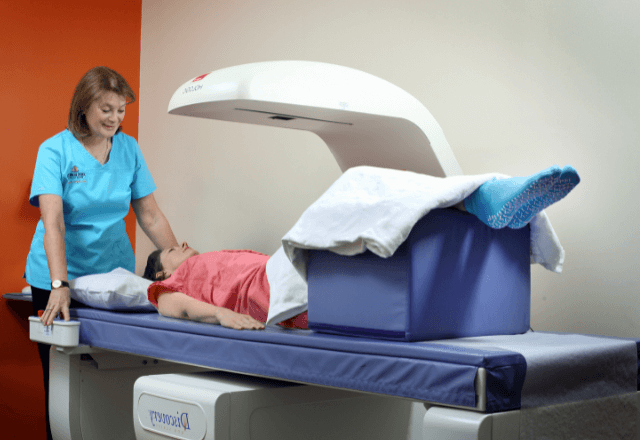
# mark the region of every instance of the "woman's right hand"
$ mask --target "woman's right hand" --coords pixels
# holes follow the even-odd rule
[[[264,329],[265,325],[261,322],[248,315],[240,314],[225,308],[219,308],[216,314],[219,322],[221,326],[237,329]]]
[[[65,321],[70,321],[70,315],[69,308],[71,299],[70,295],[70,291],[68,287],[63,287],[61,288],[51,290],[48,303],[45,310],[40,319],[44,326],[47,326],[52,324],[55,317],[61,314]]]

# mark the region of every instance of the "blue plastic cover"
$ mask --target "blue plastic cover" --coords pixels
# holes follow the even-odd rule
[[[73,313],[80,322],[80,344],[229,371],[272,378],[408,398],[414,400],[467,407],[476,407],[475,380],[478,368],[485,368],[487,372],[487,412],[492,413],[519,408],[527,363],[521,354],[506,351],[470,349],[426,342],[396,342],[316,333],[308,330],[291,330],[269,325],[264,331],[239,331],[214,325],[163,317],[156,313],[123,313],[88,309],[74,309]]]
[[[369,251],[353,256],[344,256],[321,250],[310,250],[308,269],[308,311],[310,329],[322,332],[407,341],[433,340],[475,336],[522,334],[530,329],[530,227],[515,230],[508,228],[497,230],[484,225],[474,216],[455,209],[435,209],[418,221],[405,241],[390,258],[381,258]]]

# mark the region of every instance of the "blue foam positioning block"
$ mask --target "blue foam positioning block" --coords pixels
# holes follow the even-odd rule
[[[308,277],[308,312],[310,329],[320,332],[404,341],[417,341],[502,334],[518,334],[526,332],[530,327],[530,228],[514,229],[493,229],[485,225],[474,216],[454,209],[438,209],[430,212],[415,225],[407,239],[391,257],[384,259],[368,251],[354,256],[343,256],[327,251],[309,251]]]

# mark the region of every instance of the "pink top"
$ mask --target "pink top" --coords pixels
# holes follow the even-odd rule
[[[198,300],[229,309],[238,313],[247,314],[262,322],[266,322],[269,308],[270,289],[266,273],[266,266],[269,256],[250,250],[225,250],[201,254],[189,258],[182,263],[168,279],[151,284],[148,289],[148,300],[157,307],[159,295],[166,292],[181,292]],[[306,312],[280,324],[286,327],[308,328]]]

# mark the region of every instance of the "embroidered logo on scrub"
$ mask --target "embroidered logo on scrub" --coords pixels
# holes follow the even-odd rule
[[[67,174],[68,183],[86,183],[85,177],[85,173],[79,171],[78,167],[74,165],[71,172]]]

